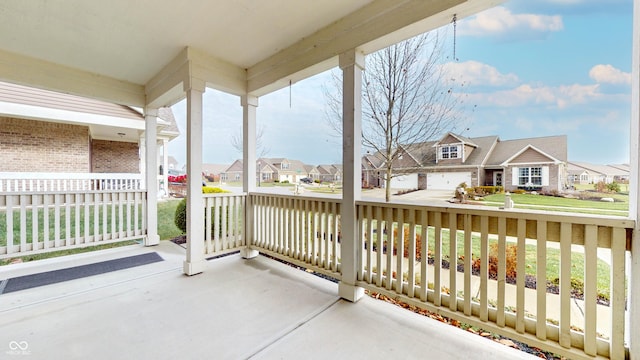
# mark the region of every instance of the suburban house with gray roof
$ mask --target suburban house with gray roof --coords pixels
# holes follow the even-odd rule
[[[305,165],[302,161],[283,158],[259,158],[256,162],[256,174],[259,178],[261,182],[288,182],[293,183],[298,182],[301,178],[310,177],[314,167],[309,165]],[[242,160],[236,160],[225,170],[220,175],[222,181],[241,181],[243,172],[243,164]]]
[[[568,182],[571,184],[594,184],[600,182],[610,183],[614,182],[627,182],[629,179],[630,170],[628,164],[607,165],[603,165],[584,162],[569,161],[568,164]]]
[[[518,189],[530,189],[540,191],[562,191],[566,186],[567,140],[566,136],[555,136],[509,140],[500,140],[498,136],[490,136],[470,138],[447,132],[440,140],[401,146],[396,151],[401,151],[393,165],[394,176],[391,183],[391,188],[406,189],[430,189],[453,190],[461,183],[465,183],[469,186],[479,186],[488,185],[503,186],[508,191]],[[363,157],[363,183],[379,186],[384,183],[381,157],[374,154],[368,154]]]

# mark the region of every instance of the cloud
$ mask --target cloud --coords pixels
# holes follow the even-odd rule
[[[519,80],[517,75],[511,73],[507,74],[502,73],[494,67],[477,61],[466,61],[464,62],[450,62],[443,65],[445,73],[449,76],[460,80],[473,86],[490,86],[494,87],[505,86],[513,86],[518,84]]]
[[[622,71],[608,64],[606,65],[600,64],[593,66],[589,72],[590,79],[591,78],[598,83],[605,84],[631,84],[631,74]]]
[[[515,14],[505,7],[500,6],[484,11],[469,19],[460,22],[459,31],[459,35],[478,36],[493,36],[512,37],[518,35],[525,35],[531,38],[531,33],[545,33],[561,31],[564,27],[562,17],[558,15],[520,14]]]
[[[576,84],[572,85],[552,87],[548,86],[535,86],[528,84],[524,84],[512,89],[504,90],[488,93],[482,93],[470,94],[471,101],[481,107],[488,106],[504,107],[511,108],[533,106],[540,106],[550,108],[565,109],[569,107],[603,99],[607,96],[603,94],[599,91],[599,85],[582,85]]]

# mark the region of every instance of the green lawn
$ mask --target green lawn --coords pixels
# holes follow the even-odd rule
[[[605,194],[593,193],[597,196],[614,198],[615,202],[607,202],[592,200],[584,200],[541,195],[523,194],[510,194],[516,208],[524,208],[546,210],[564,211],[598,214],[626,216],[629,208],[629,196],[625,194]],[[484,202],[490,206],[502,206],[504,203],[505,194],[493,194],[484,197]]]
[[[547,247],[546,266],[547,281],[555,282],[559,278],[560,258],[560,250],[553,247]],[[607,299],[609,294],[610,284],[610,266],[605,262],[598,258],[597,263],[597,285],[598,293]],[[525,247],[525,270],[528,275],[536,276],[537,268],[537,246],[533,244],[527,244]],[[572,252],[571,269],[571,277],[583,284],[584,278],[584,254],[579,252]],[[443,229],[441,238],[442,240],[442,256],[443,260],[450,261],[450,238],[448,229]],[[457,263],[462,264],[464,253],[464,234],[460,232],[457,235],[457,241],[456,245],[457,253]],[[481,241],[479,236],[473,235],[471,244],[472,246],[472,261],[478,258],[480,254]],[[431,256],[435,251],[435,247],[433,242],[435,229],[431,227],[428,231],[428,238],[429,240],[428,249]],[[494,239],[489,239],[489,246],[498,242]],[[513,261],[513,265],[517,263],[516,258],[506,261]],[[418,225],[416,232],[420,233],[421,229]],[[378,237],[374,234],[374,243]]]
[[[177,228],[174,222],[174,217],[175,211],[180,199],[169,199],[158,203],[157,215],[158,221],[158,233],[161,240],[168,240],[178,236],[182,234],[181,230]]]

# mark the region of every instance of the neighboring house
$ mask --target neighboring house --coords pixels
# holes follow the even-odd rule
[[[618,182],[628,182],[630,173],[629,165],[624,164],[614,165],[602,165],[583,162],[574,162],[572,161],[568,163],[570,172],[569,173],[569,182],[572,184],[594,184],[600,182],[611,183],[615,181]],[[580,177],[575,177],[576,173],[580,173]]]
[[[312,179],[317,180],[323,182],[342,182],[342,166],[338,164],[332,164],[330,165],[319,165],[315,167],[315,171],[313,175],[317,176]]]
[[[259,158],[256,162],[256,174],[261,182],[286,182],[295,183],[306,177],[310,177],[316,179],[320,178],[316,167],[309,165],[305,165],[302,161],[283,158]],[[236,160],[220,174],[222,181],[241,181],[243,173],[242,160]]]
[[[396,151],[400,152],[393,166],[392,188],[405,189],[433,189],[454,190],[460,183],[465,183],[469,186],[490,185],[504,186],[506,190],[525,189],[535,189],[541,191],[559,191],[566,188],[567,136],[555,136],[501,141],[498,136],[490,136],[474,138],[468,138],[452,133],[446,133],[441,140],[400,146]],[[384,184],[384,164],[378,154],[368,154],[363,157],[363,183],[372,184]]]
[[[46,172],[69,173],[140,173],[144,165],[144,158],[141,154],[141,142],[144,138],[145,121],[143,115],[134,108],[71,95],[0,82],[0,149],[3,159],[0,165],[0,172]],[[166,146],[167,142],[178,136],[179,132],[170,108],[163,108],[159,110],[158,127],[158,142]],[[160,160],[159,167],[164,163]]]
[[[219,181],[221,173],[223,173],[228,167],[228,165],[224,164],[202,164],[202,170],[203,174],[208,180],[213,181]]]

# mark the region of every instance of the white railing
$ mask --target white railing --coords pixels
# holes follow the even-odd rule
[[[64,192],[0,192],[0,246],[0,258],[4,258],[58,250],[145,238],[146,234],[146,191],[121,191],[115,192],[107,191]]]
[[[254,214],[253,239],[251,246],[261,252],[336,278],[340,280],[340,230],[339,223],[341,207],[338,199],[323,199],[307,197],[265,194],[251,194],[251,203]]]
[[[218,255],[238,250],[245,245],[245,240],[243,235],[245,210],[246,204],[246,195],[230,194],[204,194],[205,214],[205,219],[213,219],[209,222],[209,226],[205,226],[205,255]]]
[[[0,174],[0,192],[69,192],[99,190],[140,190],[144,188],[141,174],[125,173],[37,173],[15,172],[5,172]]]
[[[625,253],[630,247],[634,222],[630,220],[592,216],[581,216],[543,212],[505,211],[462,207],[434,207],[358,202],[359,239],[363,253],[358,268],[359,285],[371,291],[402,299],[408,303],[517,340],[571,358],[590,358],[597,355],[617,359],[625,358]],[[582,274],[584,285],[573,285],[582,292],[582,299],[572,298],[572,267],[582,266],[577,271]],[[559,294],[548,293],[546,278],[558,278]],[[550,258],[559,259],[558,274],[546,274]],[[611,265],[608,273],[598,273],[600,257]],[[527,288],[527,282],[533,278],[545,285]],[[608,298],[608,304],[599,304],[599,292]],[[533,275],[527,275],[528,265],[537,267]],[[604,281],[605,289],[598,288]]]

